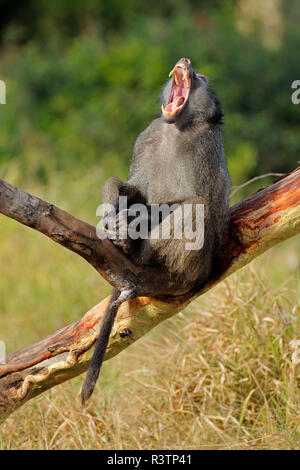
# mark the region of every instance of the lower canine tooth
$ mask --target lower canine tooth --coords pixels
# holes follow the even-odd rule
[[[181,109],[183,105],[180,106],[176,108],[176,109],[172,111],[170,115],[172,116],[176,113]]]

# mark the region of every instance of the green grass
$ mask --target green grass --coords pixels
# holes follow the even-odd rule
[[[101,380],[87,408],[81,408],[79,394],[83,376],[56,387],[28,403],[9,417],[0,430],[0,449],[297,449],[300,444],[300,400],[299,389],[300,369],[292,363],[293,348],[289,343],[300,338],[300,295],[299,280],[300,238],[296,237],[276,247],[190,305],[185,311],[162,324],[124,352],[104,364]],[[80,317],[109,292],[110,288],[87,263],[43,236],[4,217],[0,217],[0,339],[6,342],[8,352],[32,343]],[[102,175],[100,169],[82,174],[53,174],[51,186],[45,187],[22,180],[18,168],[10,166],[5,173],[6,178],[26,190],[54,203],[94,225],[97,221],[95,213],[99,199]]]

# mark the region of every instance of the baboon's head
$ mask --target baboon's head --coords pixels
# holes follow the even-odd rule
[[[176,64],[169,75],[171,77],[164,87],[162,94],[162,117],[166,122],[171,123],[178,121],[182,123],[186,123],[193,121],[217,123],[221,122],[223,115],[220,103],[216,95],[209,86],[208,79],[203,75],[194,71],[190,60],[186,58],[181,58]]]

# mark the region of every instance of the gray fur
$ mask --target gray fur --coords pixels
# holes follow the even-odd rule
[[[111,202],[118,190],[123,195],[127,195],[132,203],[145,202],[149,208],[152,204],[173,203],[203,203],[205,207],[205,237],[203,249],[198,251],[185,251],[186,239],[155,240],[151,239],[138,243],[130,240],[125,243],[126,251],[131,259],[138,264],[164,264],[172,276],[192,282],[196,280],[201,283],[207,279],[211,270],[212,258],[226,232],[228,220],[228,203],[230,183],[222,141],[222,113],[219,100],[209,86],[207,79],[191,70],[191,90],[187,103],[180,113],[171,118],[166,118],[162,115],[156,119],[140,134],[135,142],[128,180],[120,186],[120,180],[110,179],[104,186],[103,196],[106,202]],[[167,104],[172,82],[171,78],[164,87],[162,95],[162,105]],[[124,248],[123,240],[113,240],[116,245]]]

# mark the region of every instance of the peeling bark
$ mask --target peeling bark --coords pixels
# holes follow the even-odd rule
[[[171,279],[166,282],[164,271],[151,268],[139,269],[107,240],[100,241],[97,237],[95,228],[75,218],[58,208],[24,192],[0,179],[0,212],[45,234],[53,240],[78,254],[88,261],[98,272],[114,286],[116,278],[124,280],[125,285],[128,280],[137,283],[140,296],[123,304],[119,309],[104,360],[110,359],[164,320],[180,311],[197,296],[207,291],[226,277],[247,264],[271,247],[295,235],[300,233],[300,167],[293,172],[277,180],[274,184],[263,189],[231,208],[231,217],[229,235],[214,262],[214,268],[210,278],[198,292],[185,290],[176,293]],[[8,355],[6,365],[0,365],[0,420],[4,420],[7,416],[30,399],[52,387],[84,372],[88,368],[99,329],[109,297],[95,306],[80,319],[36,344],[27,347]],[[122,337],[121,332],[126,327],[132,332],[130,336]]]

